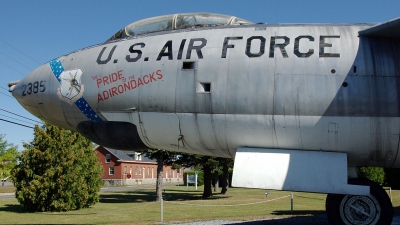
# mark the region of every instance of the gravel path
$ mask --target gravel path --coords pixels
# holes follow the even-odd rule
[[[278,218],[261,220],[247,221],[236,221],[220,220],[204,221],[185,223],[171,223],[169,224],[190,225],[223,225],[221,224],[228,225],[266,225],[285,224],[289,225],[294,224],[320,225],[329,225],[327,220],[326,215],[320,215],[318,216],[303,216],[284,218]],[[392,225],[400,225],[400,216],[395,216],[393,220]]]
[[[264,225],[287,224],[296,224],[319,225],[328,225],[328,221],[327,220],[326,215],[319,215],[318,217],[312,216],[304,216],[284,218],[278,218],[258,220],[248,221],[237,221],[221,220],[203,221],[184,223],[170,223],[168,224],[190,225],[223,225],[221,224],[228,225]]]

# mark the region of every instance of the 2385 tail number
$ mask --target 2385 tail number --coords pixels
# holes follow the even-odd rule
[[[40,81],[36,81],[32,83],[27,83],[29,84],[21,86],[23,87],[22,97],[23,96],[39,93],[37,92],[44,92],[46,89],[45,85],[46,81],[44,80]]]

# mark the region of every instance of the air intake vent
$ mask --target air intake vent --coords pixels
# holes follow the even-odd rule
[[[190,61],[192,62],[183,62],[182,67],[183,70],[192,70],[196,69],[196,62],[194,61]]]
[[[211,83],[207,83],[205,82],[203,83],[199,83],[197,86],[197,92],[200,93],[210,93],[211,91]]]

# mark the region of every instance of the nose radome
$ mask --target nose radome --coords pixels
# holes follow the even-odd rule
[[[9,91],[10,92],[12,93],[15,87],[19,82],[19,80],[17,81],[13,81],[8,83]]]
[[[18,90],[18,89],[19,88],[15,89],[18,84],[21,81],[17,80],[19,81],[13,81],[8,83],[9,91],[14,97],[14,99],[15,97],[20,104],[21,104],[20,99],[18,95],[15,96],[14,94],[19,91]],[[16,90],[15,92],[13,91]]]
[[[74,113],[78,110],[71,106],[71,104],[60,100],[60,88],[59,78],[56,74],[58,67],[56,69],[51,62],[42,65],[30,73],[17,83],[10,82],[10,90],[12,94],[24,108],[34,115],[45,121],[72,130],[76,128],[75,124],[67,122],[67,113],[73,122],[76,117]]]
[[[26,81],[29,80],[30,74],[27,75],[27,76],[22,79],[23,80],[10,82],[8,84],[9,88],[9,92],[11,92],[14,98],[28,111],[32,114],[37,117],[42,118],[39,107],[37,99],[37,97],[34,93],[34,87],[36,92],[36,84]]]
[[[32,71],[21,80],[17,82],[9,82],[9,90],[22,106],[36,117],[61,126],[66,126],[64,114],[60,100],[57,94],[57,89],[59,86],[58,81],[52,73],[49,63],[46,63]]]

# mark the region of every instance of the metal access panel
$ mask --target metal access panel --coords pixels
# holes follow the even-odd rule
[[[286,150],[278,149],[247,148],[238,148],[236,154],[233,173],[232,186],[237,187],[300,191],[309,192],[342,194],[361,195],[370,195],[369,187],[365,186],[351,185],[347,185],[347,154],[345,153],[314,151]]]

